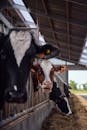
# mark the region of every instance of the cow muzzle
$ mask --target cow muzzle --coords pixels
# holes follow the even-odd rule
[[[27,92],[26,91],[22,92],[18,91],[7,91],[5,94],[5,98],[6,102],[11,103],[25,103],[27,100]]]
[[[45,81],[40,85],[43,90],[44,88],[44,92],[45,91],[51,92],[53,84],[51,84],[53,83],[49,81]]]

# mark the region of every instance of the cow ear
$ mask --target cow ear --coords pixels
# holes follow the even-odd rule
[[[59,49],[49,44],[47,44],[42,46],[41,45],[38,55],[36,56],[40,58],[47,59],[52,58],[56,56],[59,56]]]
[[[54,71],[58,72],[59,71],[61,70],[61,66],[54,66]]]
[[[54,66],[54,70],[58,73],[61,73],[67,70],[67,67],[65,65],[62,65],[58,66]]]

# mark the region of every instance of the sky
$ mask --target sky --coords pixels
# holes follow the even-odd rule
[[[68,82],[71,80],[75,81],[77,84],[83,84],[87,82],[87,71],[85,70],[74,70],[76,71],[71,70],[69,71],[68,72]]]

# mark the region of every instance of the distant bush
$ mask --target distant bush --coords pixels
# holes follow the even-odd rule
[[[71,80],[70,81],[69,85],[70,85],[72,89],[77,90],[77,86],[76,88],[77,84],[75,81]]]

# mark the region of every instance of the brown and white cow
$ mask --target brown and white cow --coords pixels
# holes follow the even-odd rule
[[[32,77],[34,80],[34,88],[36,92],[38,90],[38,86],[42,88],[45,91],[43,92],[48,92],[49,94],[49,98],[55,102],[61,111],[67,115],[71,114],[72,112],[67,98],[66,95],[63,95],[56,79],[55,74],[55,70],[59,71],[57,70],[59,69],[55,69],[55,67],[47,60],[42,60],[38,59],[38,61],[36,58],[36,62],[35,60],[32,67]]]

